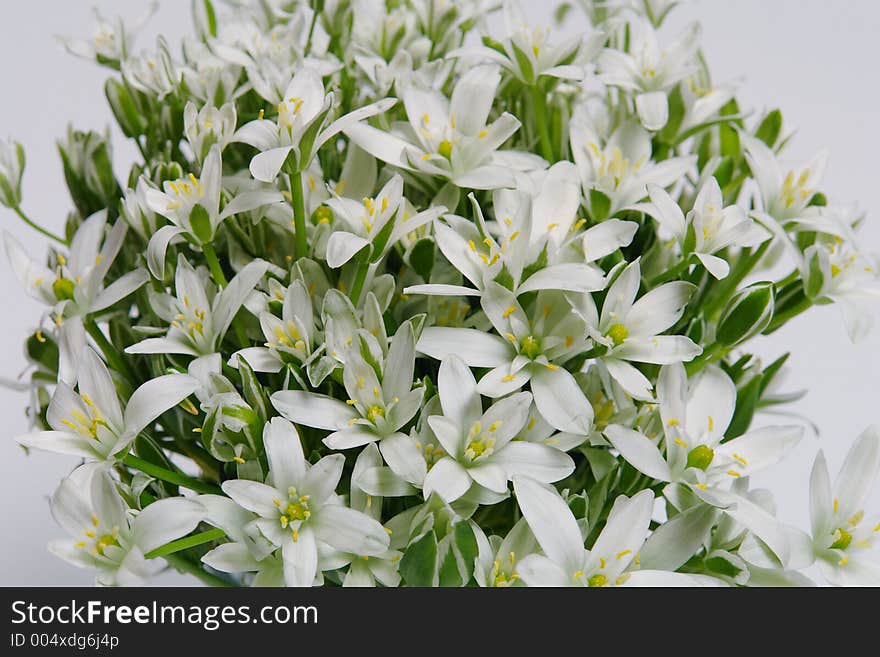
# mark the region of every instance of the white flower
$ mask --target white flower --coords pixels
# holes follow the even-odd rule
[[[403,203],[403,178],[395,174],[374,198],[366,197],[360,202],[335,194],[325,202],[334,212],[334,229],[329,238],[326,249],[327,264],[332,268],[341,267],[367,246],[372,247],[367,254],[369,261],[375,263],[406,234],[430,223],[446,210],[442,207],[435,207],[410,217]]]
[[[101,464],[87,464],[81,466],[62,481],[50,500],[50,507],[54,519],[69,534],[70,538],[51,540],[48,551],[78,567],[97,570],[96,583],[106,586],[143,586],[155,570],[145,556],[156,548],[190,533],[201,521],[205,509],[197,502],[181,497],[166,498],[156,501],[134,515],[118,492],[116,484]]]
[[[458,80],[449,99],[437,90],[409,87],[402,94],[409,124],[398,126],[396,132],[385,132],[365,124],[356,124],[346,128],[345,133],[359,146],[378,159],[407,171],[413,171],[449,180],[460,188],[494,189],[515,186],[514,170],[542,169],[546,163],[540,158],[524,153],[498,150],[522,125],[513,115],[505,112],[491,124],[487,124],[497,88],[502,78],[496,66],[482,65],[471,68]]]
[[[342,474],[344,459],[340,454],[327,456],[312,465],[305,459],[299,437],[293,425],[281,418],[273,418],[266,426],[263,437],[269,468],[267,483],[239,479],[223,482],[223,491],[239,505],[258,516],[246,529],[252,534],[258,534],[282,550],[284,581],[289,586],[311,586],[318,575],[319,543],[325,543],[335,550],[367,556],[385,555],[389,544],[388,534],[380,524],[365,514],[342,505],[334,491]]]
[[[496,536],[486,537],[482,530],[475,526],[475,533],[478,545],[478,556],[475,563],[474,578],[479,586],[504,588],[523,584],[517,572],[518,563],[527,556],[538,551],[539,547],[525,519],[521,518],[514,526],[503,540]]]
[[[574,463],[567,455],[546,445],[513,440],[526,424],[532,395],[526,392],[514,394],[496,402],[483,412],[476,381],[467,365],[455,355],[441,361],[438,378],[438,386],[443,415],[428,416],[427,421],[447,454],[433,465],[424,478],[423,493],[427,499],[434,491],[449,503],[464,495],[474,484],[506,496],[508,480],[521,473],[547,483],[562,479],[573,471]],[[414,452],[412,461],[421,455]]]
[[[476,56],[498,64],[526,85],[535,85],[542,75],[566,80],[579,81],[584,77],[584,68],[581,62],[591,60],[602,46],[606,35],[594,32],[586,41],[581,35],[571,37],[556,46],[549,42],[550,27],[538,28],[529,25],[519,3],[514,0],[505,0],[503,6],[506,34],[500,41],[489,41],[489,45],[477,47],[465,47],[450,54],[450,56]]]
[[[125,351],[130,354],[174,354],[207,355],[217,351],[236,314],[266,271],[267,263],[259,260],[252,261],[234,277],[225,288],[216,293],[214,285],[206,286],[206,282],[181,253],[175,274],[175,296],[162,293],[152,295],[151,300],[155,313],[170,325],[165,337],[150,337],[128,347]]]
[[[158,2],[154,0],[148,5],[148,9],[138,18],[134,22],[124,21],[121,16],[112,21],[106,18],[95,7],[94,11],[96,24],[91,40],[74,40],[63,38],[58,39],[70,53],[83,58],[96,60],[98,63],[116,65],[126,58],[136,35],[144,26],[158,8]]]
[[[702,352],[701,348],[685,335],[660,335],[675,324],[682,315],[694,289],[690,283],[679,281],[662,284],[636,300],[641,281],[640,264],[637,260],[625,267],[608,290],[599,315],[591,298],[585,295],[579,308],[586,321],[592,338],[607,349],[606,354],[601,356],[603,364],[627,393],[640,400],[651,400],[651,383],[630,361],[646,363],[665,364],[689,361]]]
[[[511,286],[517,296],[539,290],[562,290],[576,292],[590,292],[600,290],[606,285],[602,271],[589,263],[608,252],[596,242],[598,226],[593,228],[589,239],[584,234],[584,244],[590,246],[584,257],[586,262],[564,261],[563,257],[580,203],[580,198],[575,168],[569,163],[558,163],[549,169],[536,196],[513,190],[494,190],[493,195],[494,223],[487,222],[474,196],[469,195],[477,223],[454,215],[446,216],[446,224],[438,222],[434,227],[435,240],[444,256],[476,289],[463,286],[433,283],[411,286],[405,289],[405,293],[450,296],[480,296],[491,282],[504,272],[512,279]],[[632,229],[624,231],[631,240],[637,226],[632,222],[609,223],[609,228],[625,223]],[[527,272],[528,268],[544,257],[548,265]],[[612,251],[628,240],[626,236],[614,241]]]
[[[699,578],[685,574],[655,570],[638,570],[638,553],[646,539],[654,503],[653,492],[644,490],[632,497],[621,496],[616,499],[604,527],[590,550],[585,549],[579,525],[565,502],[553,488],[524,476],[514,477],[514,489],[519,507],[544,554],[527,556],[518,563],[515,574],[530,586],[575,586],[592,587],[615,586],[697,586],[703,583]]]
[[[6,251],[12,268],[27,294],[50,306],[54,312],[67,318],[88,315],[104,310],[134,292],[150,279],[146,270],[139,268],[125,274],[105,287],[104,282],[123,245],[127,229],[125,221],[118,221],[106,232],[107,212],[102,210],[91,216],[82,223],[73,238],[67,255],[55,253],[57,265],[54,271],[32,259],[18,241],[8,233],[4,233]]]
[[[160,36],[157,40],[156,50],[152,52],[144,51],[137,55],[127,55],[123,61],[121,67],[123,79],[133,88],[146,94],[155,96],[157,100],[161,101],[178,89],[181,81],[181,73],[171,55],[169,47],[165,39]]]
[[[297,424],[332,431],[323,441],[330,449],[349,449],[398,435],[400,430],[418,411],[424,392],[424,387],[412,388],[415,360],[415,341],[411,322],[407,321],[399,328],[383,361],[369,362],[354,348],[347,353],[342,377],[349,399],[345,402],[324,395],[298,390],[282,390],[271,395],[271,402],[284,417]],[[365,339],[362,334],[349,337],[353,342]]]
[[[359,122],[388,110],[396,103],[396,99],[386,98],[351,112],[327,124],[327,118],[333,105],[333,94],[326,94],[320,75],[308,68],[303,68],[292,78],[276,108],[277,114],[275,121],[259,118],[244,125],[235,134],[233,139],[250,145],[262,151],[251,160],[250,170],[255,179],[272,183],[282,170],[288,173],[297,173],[306,169],[313,160],[318,149],[339,133]],[[289,165],[285,165],[292,153],[293,158]]]
[[[58,383],[47,411],[47,421],[52,430],[35,432],[15,438],[19,443],[28,447],[102,461],[114,461],[143,430],[151,425],[161,414],[177,405],[196,390],[199,384],[194,378],[180,374],[168,374],[151,379],[135,390],[123,408],[107,367],[91,348],[85,348],[80,358],[77,374],[77,390],[62,381]]]
[[[291,283],[284,293],[280,318],[266,310],[259,314],[260,324],[267,342],[265,347],[250,347],[237,351],[229,362],[234,365],[238,358],[244,358],[255,371],[264,372],[279,372],[288,361],[302,365],[309,364],[317,336],[311,298],[304,284],[298,280]],[[270,279],[270,285],[276,279]]]
[[[653,184],[666,188],[680,180],[694,165],[693,156],[673,157],[660,162],[651,161],[652,152],[650,134],[636,122],[627,122],[620,125],[607,140],[602,140],[586,118],[576,113],[572,120],[570,140],[573,157],[581,178],[585,196],[589,201],[591,190],[595,190],[605,195],[610,201],[606,216],[593,217],[597,222],[633,205],[647,196],[647,184]]]
[[[755,429],[729,440],[724,437],[734,413],[737,396],[736,387],[730,378],[717,366],[709,366],[689,381],[681,363],[661,368],[657,387],[665,457],[661,449],[657,435],[650,438],[642,433],[619,425],[609,425],[605,430],[605,435],[626,461],[651,478],[664,482],[680,482],[690,486],[703,501],[723,509],[733,518],[761,538],[785,564],[789,554],[789,539],[771,515],[739,494],[726,490],[735,482],[775,464],[799,442],[804,428],[792,425],[781,425]]]
[[[584,351],[588,340],[586,326],[581,316],[573,311],[561,293],[539,291],[529,317],[512,293],[496,283],[490,283],[481,299],[483,310],[500,336],[470,328],[429,327],[424,330],[417,346],[418,351],[439,360],[453,354],[459,356],[469,367],[488,367],[492,369],[481,378],[478,387],[480,393],[494,398],[506,395],[529,383],[539,412],[556,430],[588,434],[593,415],[592,408],[572,375],[561,365],[573,356]]]
[[[385,586],[392,587],[397,586],[401,579],[397,568],[402,555],[400,551],[389,548],[384,554],[378,555],[336,553],[332,555],[325,554],[324,558],[326,562],[333,558],[338,563],[349,562],[348,571],[343,581],[343,587],[373,587],[378,582]],[[369,444],[361,452],[355,462],[351,478],[350,501],[351,508],[381,522],[383,500],[381,496],[370,495],[358,487],[357,482],[363,472],[382,466],[382,458],[376,444]]]
[[[880,586],[880,568],[865,557],[866,553],[880,541],[880,517],[865,518],[864,506],[880,470],[880,432],[872,425],[860,436],[850,449],[832,488],[824,456],[821,450],[815,460],[810,480],[810,512],[813,546],[820,570],[829,583],[840,586]]]
[[[803,167],[792,169],[785,173],[772,150],[763,141],[742,133],[741,137],[747,162],[760,191],[760,199],[764,212],[784,226],[810,214],[808,205],[818,190],[823,178],[828,156],[827,152],[822,151]]]
[[[600,79],[607,84],[633,94],[638,117],[644,127],[652,131],[660,130],[666,125],[669,115],[667,92],[674,85],[697,71],[695,56],[700,32],[698,24],[691,24],[676,41],[664,48],[659,45],[655,29],[647,20],[629,20],[629,39],[627,51],[608,48],[603,51],[598,62]]]
[[[10,208],[17,208],[21,202],[21,181],[25,166],[25,152],[20,143],[9,140],[0,140],[0,203]]]
[[[150,186],[144,177],[140,176],[134,188],[125,188],[123,197],[120,202],[120,215],[137,234],[147,242],[157,230],[161,219],[157,219],[156,213],[150,208],[147,197]]]
[[[209,104],[204,105],[199,111],[193,102],[189,100],[184,110],[184,132],[198,161],[203,162],[213,144],[218,144],[220,151],[224,149],[231,139],[236,127],[236,114],[235,105],[231,103],[224,104],[219,109]]]
[[[870,331],[874,323],[875,305],[880,293],[880,282],[875,257],[860,251],[856,242],[826,235],[820,235],[804,252],[799,267],[807,296],[815,303],[833,303],[839,307],[850,338],[853,342],[861,341]]]
[[[712,254],[729,247],[751,247],[769,238],[769,234],[752,221],[738,205],[724,206],[722,192],[715,178],[711,177],[704,184],[695,199],[693,209],[685,216],[681,208],[666,191],[655,185],[649,185],[648,189],[652,204],[650,212],[660,224],[670,231],[682,249],[685,258],[693,253],[710,273],[717,279],[725,278],[729,272],[729,264],[723,259]]]
[[[215,143],[210,149],[198,178],[193,174],[175,181],[164,181],[163,192],[150,187],[146,192],[147,204],[151,210],[169,219],[173,223],[160,229],[151,237],[147,250],[147,260],[151,273],[160,280],[164,277],[165,255],[171,241],[181,235],[200,245],[211,243],[220,224],[230,216],[281,201],[283,197],[278,190],[259,189],[240,193],[227,203],[221,212],[220,207],[222,176],[221,147]]]

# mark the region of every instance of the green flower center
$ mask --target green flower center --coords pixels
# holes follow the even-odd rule
[[[98,538],[95,545],[95,549],[98,554],[103,555],[106,548],[113,546],[120,546],[116,536],[112,534],[104,534]]]
[[[59,301],[73,299],[74,295],[75,283],[70,279],[63,277],[58,277],[52,285],[52,289],[55,296]]]
[[[520,350],[522,354],[533,360],[534,359],[541,354],[541,344],[539,339],[532,335],[528,335],[520,340]]]
[[[589,578],[587,582],[589,587],[604,587],[608,585],[608,581],[607,577],[603,574],[599,573],[594,575]]]
[[[689,468],[693,467],[702,470],[706,470],[713,460],[714,456],[714,452],[713,449],[705,445],[699,445],[688,452],[686,467]]]
[[[611,339],[615,346],[619,346],[629,336],[628,330],[624,324],[616,324],[611,326],[607,334]]]
[[[829,548],[833,549],[846,550],[852,542],[853,537],[851,533],[842,528],[838,528],[833,535],[834,541]]]
[[[452,152],[453,148],[453,144],[447,140],[443,140],[438,146],[438,153],[446,159],[450,159]]]

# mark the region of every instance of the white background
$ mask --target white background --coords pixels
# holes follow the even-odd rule
[[[668,38],[693,18],[703,22],[703,46],[716,82],[741,80],[741,104],[748,109],[782,108],[787,126],[800,129],[787,155],[795,165],[826,146],[832,153],[825,188],[832,200],[855,201],[868,212],[869,223],[861,235],[871,250],[880,251],[880,172],[876,166],[878,82],[876,65],[880,60],[880,4],[873,0],[698,0],[676,9],[665,30]],[[59,232],[69,206],[55,144],[71,121],[77,128],[101,130],[113,121],[103,98],[104,69],[65,54],[53,35],[91,36],[90,3],[67,0],[36,0],[3,4],[0,35],[0,137],[13,136],[27,147],[28,165],[24,184],[25,208],[32,218]],[[833,475],[854,438],[868,425],[879,420],[875,372],[880,364],[880,331],[858,345],[850,344],[835,309],[814,309],[759,345],[769,359],[787,350],[793,351],[788,387],[809,389],[809,395],[790,409],[809,417],[819,429],[819,437],[809,434],[789,460],[756,482],[776,492],[781,517],[807,529],[807,484],[813,456],[820,446],[826,453]],[[0,388],[3,425],[0,441],[0,585],[74,585],[91,583],[91,575],[67,565],[45,552],[46,541],[61,534],[49,515],[47,498],[74,463],[65,457],[36,453],[26,456],[12,438],[28,428],[23,414],[24,400],[19,394]],[[15,377],[25,365],[20,341],[32,329],[42,309],[20,291],[4,257],[0,266],[0,331],[3,347],[0,376]],[[166,0],[137,45],[147,48],[160,31],[173,45],[189,28],[189,2]],[[42,256],[46,244],[4,208],[0,207],[0,226],[14,233],[36,255]],[[136,150],[114,133],[114,156],[123,181]],[[147,2],[104,2],[97,3],[110,14],[121,10],[132,20]],[[523,2],[535,23],[548,23],[547,3]],[[160,578],[158,583],[185,582],[173,574]],[[580,29],[573,12],[565,33]],[[880,492],[869,509],[880,510]]]

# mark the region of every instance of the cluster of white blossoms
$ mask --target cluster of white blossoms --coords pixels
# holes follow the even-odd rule
[[[574,37],[530,25],[514,0],[193,0],[196,34],[174,49],[161,37],[152,49],[134,50],[135,24],[101,18],[92,41],[65,41],[69,50],[109,69],[105,92],[119,129],[141,152],[125,181],[115,177],[108,135],[71,129],[59,145],[73,207],[61,236],[33,222],[22,207],[23,147],[0,141],[0,201],[54,241],[48,258],[34,258],[7,232],[5,250],[26,291],[47,308],[26,343],[30,430],[20,444],[82,460],[51,498],[52,513],[70,537],[51,543],[51,551],[75,565],[95,569],[100,584],[135,584],[168,565],[212,584],[263,585],[499,586],[802,585],[819,573],[830,584],[880,584],[870,548],[880,542],[880,523],[864,509],[880,465],[880,431],[870,427],[855,443],[833,486],[820,452],[811,477],[809,533],[778,520],[770,491],[749,487],[750,476],[779,462],[802,437],[802,426],[774,424],[766,411],[797,397],[778,391],[786,353],[769,365],[750,353],[749,344],[817,304],[837,305],[853,340],[866,334],[880,287],[874,263],[854,235],[863,217],[821,192],[825,155],[790,170],[778,156],[788,140],[780,112],[742,111],[731,85],[713,85],[699,49],[698,25],[674,35],[661,27],[675,0],[583,0],[556,13]]]

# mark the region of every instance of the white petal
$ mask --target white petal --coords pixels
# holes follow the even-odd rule
[[[327,396],[295,390],[275,392],[270,399],[276,410],[292,422],[310,427],[332,431],[348,427],[349,420],[355,419],[357,415],[354,410],[343,402]]]
[[[543,366],[533,366],[531,383],[535,404],[543,418],[552,426],[558,430],[584,434],[590,432],[593,416],[593,408],[571,374],[566,370],[555,365],[553,369]]]
[[[389,545],[389,536],[381,524],[372,518],[360,512],[341,505],[324,505],[311,522],[312,526],[317,538],[338,550],[362,556],[373,556],[381,554],[387,550]]]
[[[607,438],[620,453],[623,458],[641,472],[655,479],[668,482],[673,479],[668,465],[661,454],[658,448],[650,439],[638,432],[620,425],[609,425],[604,432]]]
[[[122,276],[100,292],[91,305],[91,311],[95,312],[109,307],[138,289],[150,280],[148,272],[144,269],[139,268],[128,273]]]
[[[426,463],[422,453],[416,445],[414,440],[403,434],[396,434],[382,440],[379,444],[379,449],[383,458],[393,472],[404,480],[413,484],[421,485],[427,472]]]
[[[572,585],[573,579],[568,576],[558,565],[543,555],[533,555],[525,556],[517,565],[517,573],[528,586],[539,587],[564,587]]]
[[[643,126],[647,129],[653,131],[657,131],[663,128],[667,124],[669,113],[668,100],[665,92],[661,91],[639,94],[636,98],[636,109]]]
[[[150,239],[147,249],[147,261],[148,267],[153,276],[160,281],[164,279],[165,269],[165,258],[168,246],[174,238],[186,231],[174,225],[167,225],[159,229]]]
[[[292,587],[311,587],[318,572],[318,553],[315,536],[311,529],[307,527],[299,531],[296,542],[291,538],[283,542],[282,547],[283,569],[285,585]]]
[[[525,475],[544,483],[549,483],[561,480],[573,472],[574,464],[571,457],[557,449],[546,445],[521,441],[514,441],[509,443],[492,457],[494,463],[501,465],[506,471],[508,478],[518,475]]]
[[[518,295],[531,291],[544,290],[559,290],[584,293],[600,290],[604,287],[604,276],[594,268],[586,264],[568,263],[549,266],[540,270],[528,278],[517,290]]]
[[[277,373],[283,368],[284,364],[273,351],[264,347],[249,347],[238,351],[233,354],[229,361],[231,367],[238,368],[238,359],[241,358],[256,372]]]
[[[584,558],[584,543],[577,523],[567,504],[553,488],[524,476],[515,476],[513,482],[518,505],[543,551],[552,561],[573,573],[580,568]]]
[[[507,486],[508,476],[506,471],[501,465],[492,463],[484,463],[486,464],[472,466],[468,468],[468,473],[473,480],[481,486],[497,493],[507,493]]]
[[[696,287],[689,283],[681,281],[676,281],[664,284],[652,290],[640,298],[633,306],[626,319],[626,326],[631,335],[646,336],[654,336],[664,331],[674,324],[681,316]]]
[[[629,363],[615,358],[607,358],[603,361],[611,376],[621,385],[625,392],[636,399],[648,401],[652,400],[652,387],[650,382],[639,370]]]
[[[482,414],[482,407],[475,379],[469,367],[457,355],[450,355],[443,359],[439,368],[438,381],[438,390],[440,397],[440,401],[444,416],[463,427],[477,420]]]
[[[471,484],[471,479],[463,467],[450,457],[444,457],[435,463],[425,476],[423,487],[423,495],[426,499],[436,492],[445,502],[453,502],[462,496],[467,491]]]
[[[279,513],[275,502],[278,498],[278,492],[275,488],[259,482],[240,479],[223,481],[222,488],[223,492],[242,507],[263,517],[274,518]]]
[[[443,327],[427,327],[422,333],[416,347],[417,351],[438,360],[442,359],[449,355],[456,354],[471,367],[495,367],[510,360],[512,356],[512,351],[510,347],[502,338],[474,329]]]
[[[715,278],[719,280],[724,278],[728,275],[730,267],[727,261],[719,257],[702,253],[696,253],[697,257],[709,273]]]
[[[215,548],[203,556],[201,561],[211,567],[222,572],[232,573],[253,572],[260,569],[260,564],[251,554],[246,545],[239,543],[226,543]]]
[[[252,158],[249,169],[254,178],[260,181],[269,183],[273,182],[278,175],[285,161],[293,148],[292,146],[277,147],[260,153]]]
[[[696,554],[708,536],[716,517],[716,511],[708,506],[700,505],[692,508],[671,518],[656,529],[646,541],[640,552],[641,567],[647,569],[675,571]]]
[[[648,338],[629,338],[618,348],[613,353],[615,357],[632,361],[665,365],[680,362],[687,362],[691,360],[702,352],[702,348],[686,336],[674,335],[661,335]]]
[[[328,266],[334,269],[340,267],[346,263],[356,254],[366,246],[370,244],[369,240],[351,233],[343,231],[336,231],[331,234],[327,244],[327,249],[326,258]]]
[[[300,484],[305,474],[306,468],[306,462],[300,438],[294,426],[289,421],[276,417],[264,426],[263,440],[273,485],[280,490],[286,490]]]
[[[862,433],[850,449],[835,481],[834,489],[839,500],[840,512],[843,516],[848,516],[862,509],[866,500],[872,489],[880,467],[880,431],[874,426],[870,426]]]
[[[126,434],[132,438],[136,436],[160,415],[175,406],[197,390],[201,386],[195,378],[188,375],[176,374],[171,374],[154,378],[140,386],[132,395],[125,409],[124,422]]]
[[[138,514],[132,524],[132,536],[135,544],[145,553],[149,552],[169,542],[190,533],[203,519],[205,511],[204,506],[193,500],[180,497],[161,499],[151,504]]]
[[[593,262],[616,251],[620,248],[629,245],[632,241],[639,226],[637,222],[609,219],[585,231],[582,238],[582,246],[586,262]]]

